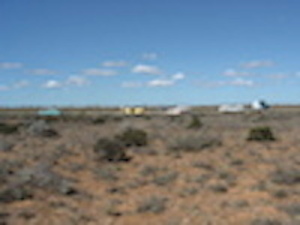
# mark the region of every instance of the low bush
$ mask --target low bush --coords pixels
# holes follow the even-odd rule
[[[250,129],[249,134],[247,140],[250,141],[274,141],[275,139],[275,138],[272,131],[270,127],[257,127]]]
[[[0,134],[8,135],[13,134],[17,132],[18,132],[19,126],[17,125],[2,123],[0,123]]]
[[[295,166],[280,166],[271,174],[271,178],[272,182],[279,184],[290,185],[295,185],[300,183],[300,168]]]
[[[107,116],[98,116],[98,117],[93,119],[92,122],[93,124],[98,125],[106,123],[109,119],[109,117]]]
[[[11,151],[14,146],[15,145],[11,143],[4,140],[1,140],[0,138],[0,152],[7,152]]]
[[[196,116],[192,116],[191,120],[187,127],[189,129],[198,129],[202,127],[203,125],[199,118]]]
[[[299,217],[300,215],[300,203],[291,203],[288,205],[283,205],[278,207],[278,209],[284,212],[290,216],[293,217]]]
[[[168,147],[173,151],[179,151],[196,152],[201,151],[204,149],[213,147],[220,146],[222,142],[218,138],[206,135],[192,134],[194,135],[187,135],[179,137],[175,139],[170,142]]]
[[[169,172],[169,173],[158,176],[156,176],[153,180],[154,183],[159,186],[163,186],[173,182],[177,179],[178,175],[178,173],[176,172]]]
[[[18,185],[20,186],[8,186],[0,190],[0,202],[3,203],[12,203],[12,202],[24,200],[32,198],[32,190],[26,186],[22,185]]]
[[[137,212],[142,213],[148,213],[148,212],[157,214],[160,213],[164,212],[166,209],[166,205],[167,199],[165,198],[154,196],[151,197],[142,201],[138,207],[137,210]]]
[[[127,155],[126,156],[125,147],[126,147],[123,142],[117,139],[100,138],[97,142],[94,147],[94,152],[96,155],[97,160],[112,161],[116,161],[114,162],[121,161],[125,161],[129,159]]]
[[[284,224],[280,221],[276,219],[266,218],[256,218],[258,219],[254,219],[251,223],[251,225],[282,225]]]
[[[49,124],[44,120],[36,120],[38,121],[34,121],[30,124],[29,125],[27,129],[27,132],[31,135],[39,136],[44,137],[56,137],[58,136],[58,132],[49,126]]]
[[[116,140],[117,139],[125,144],[124,145],[128,147],[137,146],[146,146],[148,141],[147,138],[147,134],[144,130],[132,128],[129,128],[122,133],[116,136]]]

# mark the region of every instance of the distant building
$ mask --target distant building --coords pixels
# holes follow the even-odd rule
[[[177,116],[187,112],[190,110],[190,107],[184,106],[174,106],[176,107],[172,107],[166,110],[166,115],[173,116]]]
[[[122,108],[122,110],[123,114],[128,115],[133,115],[137,116],[144,115],[146,111],[147,110],[143,107],[126,107]]]
[[[39,110],[37,113],[38,116],[47,117],[57,117],[62,115],[62,112],[59,110],[54,108],[51,108],[47,109]]]
[[[218,111],[222,113],[237,113],[245,111],[245,106],[241,104],[226,104],[219,106]]]
[[[269,105],[264,102],[265,101],[259,100],[257,100],[251,103],[251,109],[259,111],[264,110],[270,107],[269,106]]]

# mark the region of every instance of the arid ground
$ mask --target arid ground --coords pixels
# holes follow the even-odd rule
[[[300,107],[275,107],[262,112],[248,112],[236,114],[220,114],[213,108],[205,108],[197,107],[189,114],[173,117],[162,115],[147,115],[136,117],[95,113],[91,116],[66,116],[56,119],[46,119],[29,116],[13,116],[1,115],[0,120],[0,225],[69,225],[73,224],[104,225],[254,225],[300,225]],[[251,131],[265,130],[252,138]]]

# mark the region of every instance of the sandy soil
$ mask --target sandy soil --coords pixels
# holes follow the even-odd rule
[[[119,225],[182,225],[186,224],[209,225],[300,225],[300,106],[292,109],[279,108],[260,113],[231,114],[227,115],[198,110],[193,114],[201,121],[202,127],[189,128],[193,115],[186,115],[174,118],[163,116],[123,117],[102,116],[101,122],[91,118],[82,118],[47,122],[47,126],[56,131],[58,136],[49,137],[27,131],[35,121],[22,118],[14,119],[2,118],[0,122],[7,124],[20,124],[18,131],[12,134],[0,134],[0,224],[57,225],[82,224]],[[143,146],[130,146],[125,149],[130,161],[110,162],[99,159],[93,149],[99,137],[112,138],[129,128],[141,129],[147,133],[147,144]],[[247,141],[250,128],[265,126],[270,127],[276,139],[275,141]],[[190,150],[188,144],[177,141],[184,139],[190,141],[188,137],[197,137],[200,143],[198,148]],[[200,144],[209,141],[208,146]]]

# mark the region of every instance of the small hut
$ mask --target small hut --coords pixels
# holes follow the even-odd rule
[[[47,109],[43,109],[38,111],[37,114],[38,116],[43,117],[49,117],[53,118],[58,117],[62,115],[62,112],[59,110],[55,108],[49,108]]]

